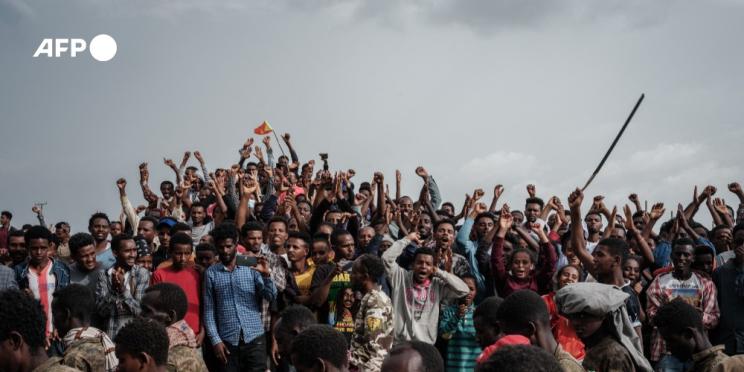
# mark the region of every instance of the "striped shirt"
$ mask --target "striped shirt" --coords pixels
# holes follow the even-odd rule
[[[39,300],[45,313],[47,319],[46,330],[47,335],[51,334],[53,330],[51,305],[56,284],[56,279],[51,270],[53,261],[49,260],[46,266],[38,271],[29,265],[28,278],[29,288],[33,293],[35,299]]]
[[[474,307],[472,304],[468,306],[465,316],[461,319],[458,315],[458,311],[459,305],[455,304],[447,307],[442,313],[439,326],[440,333],[444,338],[451,337],[447,346],[446,371],[473,371],[476,366],[476,359],[482,351],[475,337],[476,333],[473,320],[473,315]]]

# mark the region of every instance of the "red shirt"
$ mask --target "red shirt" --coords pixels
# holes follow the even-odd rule
[[[568,319],[561,315],[558,311],[554,299],[555,293],[551,292],[550,294],[542,296],[542,297],[546,304],[550,315],[553,334],[556,340],[565,351],[569,353],[575,358],[580,361],[584,359],[585,355],[585,348],[583,343],[571,326]]]
[[[198,335],[201,327],[200,318],[200,308],[201,300],[200,291],[201,275],[197,270],[189,266],[177,271],[171,265],[170,267],[160,268],[155,271],[152,277],[151,284],[156,284],[164,282],[176,284],[183,289],[186,295],[188,304],[187,312],[184,319],[196,334]]]

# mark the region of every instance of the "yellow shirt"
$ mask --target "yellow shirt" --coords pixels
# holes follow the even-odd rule
[[[309,266],[305,272],[300,274],[295,273],[294,275],[295,279],[300,295],[305,296],[310,295],[310,289],[312,280],[316,267],[308,263]]]

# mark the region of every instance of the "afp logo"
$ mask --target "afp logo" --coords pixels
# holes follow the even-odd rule
[[[112,37],[106,34],[99,34],[92,39],[88,45],[84,39],[74,38],[70,39],[66,38],[44,38],[32,57],[36,58],[42,56],[58,58],[66,56],[68,53],[70,58],[76,58],[78,54],[84,52],[87,48],[94,59],[101,62],[105,62],[110,60],[116,55],[117,49],[117,43]]]

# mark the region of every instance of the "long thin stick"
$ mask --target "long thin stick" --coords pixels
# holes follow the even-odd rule
[[[638,100],[630,114],[619,132],[612,143],[610,147],[593,173],[582,189],[583,192],[586,189],[596,176],[599,172],[608,158],[620,138],[623,134],[628,125],[632,119],[636,111],[645,97],[645,94],[642,94]]]
[[[279,139],[276,134],[276,131],[271,130],[274,135],[276,139],[278,145],[282,153],[282,155],[286,156],[281,145],[281,141],[280,143]]]

